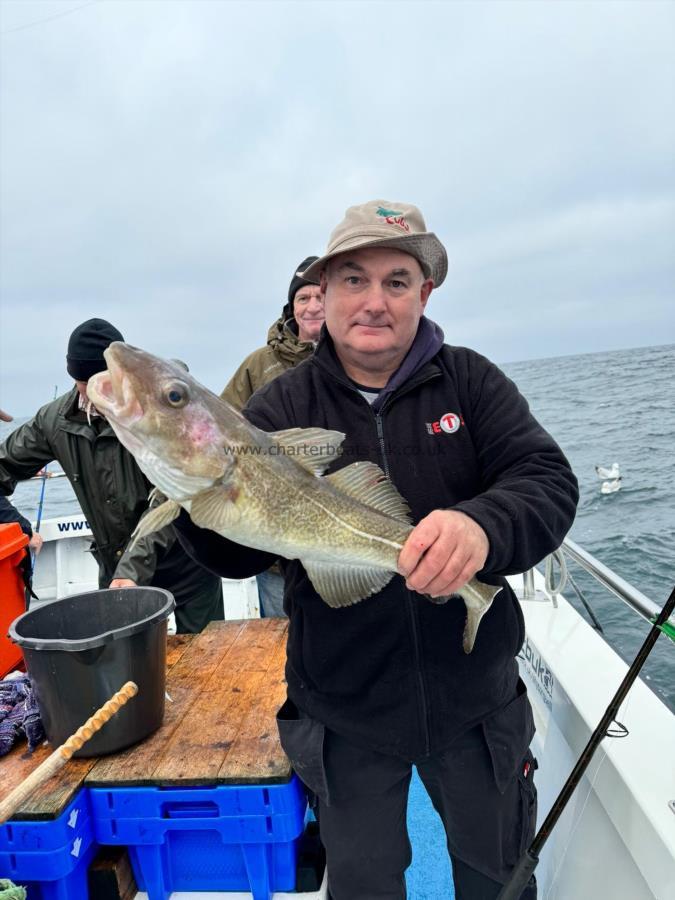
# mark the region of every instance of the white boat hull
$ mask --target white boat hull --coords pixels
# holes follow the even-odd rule
[[[675,717],[639,678],[631,689],[617,717],[630,733],[623,738],[605,738],[542,852],[537,872],[541,900],[578,900],[604,897],[614,900],[664,900],[675,897],[675,813],[668,803],[675,798]],[[522,602],[528,636],[519,663],[534,710],[537,731],[532,745],[538,761],[539,826],[548,812],[627,671],[627,666],[566,600],[559,598],[557,609],[550,600]],[[540,590],[544,579],[536,579]]]

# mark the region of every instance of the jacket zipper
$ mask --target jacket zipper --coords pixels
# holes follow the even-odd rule
[[[390,474],[387,457],[385,452],[384,433],[382,415],[378,412],[375,417],[377,432],[384,471],[386,476],[390,479]]]
[[[420,638],[418,621],[413,604],[417,602],[412,596],[413,592],[407,591],[407,606],[413,640],[415,672],[422,715],[425,755],[429,755],[431,751],[429,712],[429,704],[423,675],[420,648]],[[390,479],[390,473],[384,440],[383,413],[391,404],[394,400],[421,384],[433,379],[437,376],[433,374],[405,386],[403,390],[387,398],[379,412],[374,414],[383,470],[386,476]],[[349,389],[360,396],[360,392],[351,385],[345,384]]]
[[[423,726],[424,747],[426,756],[430,755],[430,739],[429,706],[422,670],[422,662],[420,648],[420,638],[418,621],[413,603],[418,602],[412,597],[413,592],[406,591],[407,598],[406,602],[413,640],[414,659]],[[377,433],[385,475],[390,479],[390,474],[384,440],[384,431],[382,413],[389,403],[385,402],[380,412],[375,414]]]

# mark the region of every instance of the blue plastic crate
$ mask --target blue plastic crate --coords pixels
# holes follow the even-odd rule
[[[191,806],[197,809],[199,804],[203,804],[204,817],[278,816],[305,810],[306,802],[304,791],[298,777],[294,776],[289,782],[277,785],[223,785],[204,787],[117,787],[111,788],[91,787],[89,800],[93,816],[98,821],[105,819],[147,819],[183,817],[181,810],[195,818],[189,811]]]
[[[82,862],[94,855],[90,851],[94,846],[94,827],[89,805],[87,791],[82,790],[56,819],[48,820],[11,820],[0,826],[0,876],[31,887],[31,895],[36,898],[87,897],[87,894],[63,893],[62,884],[71,887],[86,878],[87,863]]]
[[[255,900],[269,900],[272,891],[288,891],[294,888],[298,840],[303,830],[306,800],[301,783],[294,777],[288,784],[263,787],[258,785],[181,788],[90,788],[90,797],[96,840],[103,844],[127,845],[139,889],[147,891],[150,900],[166,900],[172,891],[251,891]]]
[[[27,889],[28,900],[88,900],[88,870],[99,847],[93,842],[86,845],[77,841],[69,852],[67,847],[59,850],[18,854],[0,854],[0,876],[8,878]]]
[[[88,794],[87,790],[81,790],[57,818],[49,820],[12,820],[0,825],[0,869],[2,869],[3,854],[36,851],[58,850],[69,844],[71,845],[79,837],[93,836],[93,831]]]

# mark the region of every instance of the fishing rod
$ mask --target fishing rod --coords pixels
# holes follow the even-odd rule
[[[37,513],[36,525],[33,533],[39,533],[41,523],[45,492],[46,480],[51,475],[47,471],[47,463],[44,467],[40,476],[42,480],[41,489]],[[36,553],[32,550],[31,555],[31,567],[34,571]],[[58,390],[58,385],[55,385],[54,394],[54,400],[56,399]]]
[[[671,593],[663,608],[655,620],[643,644],[588,742],[580,757],[530,846],[521,857],[513,871],[510,879],[503,887],[496,900],[519,900],[538,863],[541,850],[556,824],[576,787],[580,781],[601,741],[607,736],[609,726],[614,720],[622,703],[644,664],[661,632],[675,640],[672,630],[667,621],[675,608],[675,587]]]

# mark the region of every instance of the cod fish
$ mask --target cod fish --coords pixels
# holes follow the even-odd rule
[[[247,421],[240,413],[201,385],[175,361],[166,361],[124,343],[114,341],[104,353],[108,370],[89,379],[87,396],[110,423],[122,444],[131,452],[147,478],[168,500],[152,509],[141,521],[133,539],[167,525],[185,508],[195,525],[209,529],[237,543],[300,561],[318,594],[330,607],[342,607],[359,602],[384,588],[397,571],[397,558],[412,528],[408,506],[378,466],[368,461],[359,461],[326,476],[323,471],[338,457],[344,433],[317,428],[295,428],[273,433],[263,432]],[[463,642],[465,652],[471,653],[480,621],[500,589],[472,579],[458,592],[464,601],[467,614]]]

